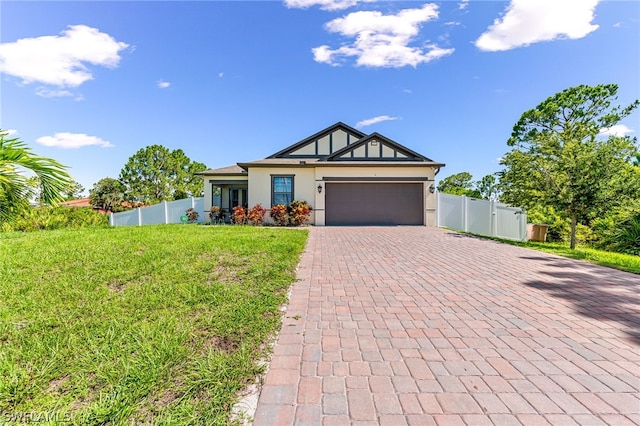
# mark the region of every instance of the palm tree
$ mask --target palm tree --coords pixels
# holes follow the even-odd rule
[[[33,189],[28,180],[28,176],[24,173],[29,171],[33,173],[39,178],[41,185],[41,195],[43,203],[54,204],[63,199],[62,192],[72,183],[72,178],[67,172],[65,166],[53,159],[38,156],[23,142],[17,138],[8,138],[9,132],[0,129],[0,222],[9,220],[16,216],[21,208],[28,205]]]

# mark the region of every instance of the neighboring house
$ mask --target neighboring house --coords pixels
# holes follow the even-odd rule
[[[89,207],[93,208],[93,206],[91,202],[89,197],[84,197],[86,198],[81,198],[65,201],[60,203],[61,206],[74,207]]]
[[[435,225],[435,210],[434,177],[444,164],[436,162],[378,133],[366,134],[343,123],[339,122],[264,159],[200,172],[204,179],[205,210],[216,204],[228,212],[235,206],[241,205],[250,207],[259,203],[268,209],[275,204],[288,204],[294,200],[305,200],[313,207],[311,223],[317,225]]]
[[[104,210],[97,207],[92,204],[89,197],[84,197],[86,198],[82,198],[65,201],[60,203],[61,206],[70,207],[81,207],[85,208],[89,207],[103,214],[111,213],[111,211]],[[133,209],[137,207],[146,207],[145,205],[133,203],[127,201],[123,201],[120,205],[124,210]]]
[[[110,213],[105,210],[99,209],[94,206],[91,202],[90,197],[81,198],[65,201],[60,203],[61,206],[70,207],[92,208],[92,209],[97,211],[103,214]]]

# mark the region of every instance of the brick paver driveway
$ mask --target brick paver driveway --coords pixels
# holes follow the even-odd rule
[[[313,228],[298,273],[300,280],[295,283],[254,419],[254,425],[429,424],[473,425],[494,424],[561,425],[640,424],[640,276],[433,228],[413,227],[328,228]]]

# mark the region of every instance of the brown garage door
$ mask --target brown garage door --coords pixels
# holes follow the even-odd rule
[[[424,225],[423,200],[423,183],[327,183],[325,201],[325,225]]]

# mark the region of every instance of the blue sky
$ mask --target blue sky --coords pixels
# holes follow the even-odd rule
[[[138,150],[153,143],[184,150],[189,157],[213,168],[263,158],[340,120],[365,132],[378,132],[446,165],[438,177],[469,170],[476,179],[501,169],[497,159],[508,150],[506,142],[519,116],[556,92],[580,84],[618,83],[622,105],[640,97],[640,1],[557,0],[465,1],[424,2],[337,0],[287,0],[283,1],[117,2],[68,2],[0,1],[0,128],[7,129],[30,145],[36,153],[60,160],[87,190],[102,177],[117,177],[125,162]],[[634,136],[640,132],[640,115],[637,111],[613,131]]]

